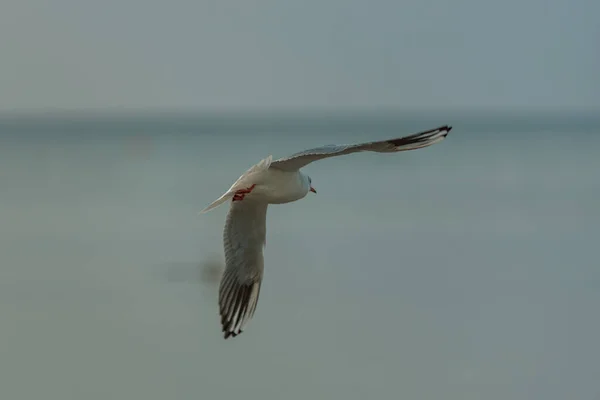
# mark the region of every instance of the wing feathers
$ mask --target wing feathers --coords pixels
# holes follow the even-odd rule
[[[430,146],[444,139],[452,127],[445,125],[437,128],[399,138],[351,145],[329,145],[304,151],[291,156],[272,161],[270,167],[290,171],[294,171],[303,167],[312,162],[331,157],[344,155],[362,151],[370,151],[384,153],[412,150],[425,147]]]
[[[266,233],[266,219],[267,203],[245,200],[231,204],[224,231],[224,244],[226,267],[220,283],[219,292],[219,308],[221,319],[222,329],[225,339],[239,335],[253,316],[257,305],[263,273],[264,266],[263,249]]]
[[[249,321],[253,316],[257,304],[260,291],[261,281],[259,280],[247,283],[240,283],[230,270],[224,274],[220,289],[219,300],[222,329],[224,333],[224,338],[235,337],[241,333]]]
[[[401,147],[413,144],[426,144],[430,145],[434,143],[427,143],[438,139],[442,139],[446,137],[448,133],[452,128],[446,125],[441,127],[396,139],[387,141],[396,147],[401,148]]]

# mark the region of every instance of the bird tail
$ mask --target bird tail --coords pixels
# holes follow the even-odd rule
[[[270,165],[272,160],[272,156],[268,156],[268,157],[262,160],[247,171],[231,186],[229,190],[216,200],[206,207],[206,208],[199,212],[199,214],[205,213],[217,207],[232,198],[237,190],[244,186],[247,182],[249,176],[254,174],[268,169]]]
[[[228,191],[219,198],[213,202],[205,208],[198,213],[202,214],[207,212],[217,207],[228,200],[234,196],[234,192]]]

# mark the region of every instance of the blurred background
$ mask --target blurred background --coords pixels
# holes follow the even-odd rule
[[[154,1],[54,2],[7,0],[0,15],[0,313],[0,397],[4,399],[354,399],[377,398],[428,399],[599,399],[600,353],[600,274],[598,258],[600,186],[600,3],[589,1],[370,1]],[[227,205],[199,217],[196,213],[222,194],[243,171],[269,154],[278,158],[313,146],[397,137],[445,124],[455,127],[446,140],[427,149],[390,155],[365,153],[321,161],[305,168],[318,192],[298,202],[269,208],[265,274],[257,312],[242,336],[226,341],[222,338],[217,305],[217,286],[223,265],[222,232]]]

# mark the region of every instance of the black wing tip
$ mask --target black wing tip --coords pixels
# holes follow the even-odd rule
[[[224,339],[229,339],[227,338],[232,337],[234,338],[243,332],[244,331],[240,329],[236,330],[231,330],[232,326],[231,321],[228,321],[226,315],[221,315],[222,332],[223,332]]]
[[[451,130],[452,130],[452,126],[448,125],[445,125],[445,126],[438,128],[442,133],[441,137],[446,138]]]
[[[415,144],[424,144],[420,147],[425,147],[429,144],[426,143],[433,143],[433,140],[441,138],[445,138],[452,129],[452,126],[448,125],[444,125],[436,128],[425,131],[420,132],[400,138],[388,141],[392,145],[397,148],[404,146]]]
[[[221,322],[222,326],[222,330],[224,337],[224,339],[229,339],[227,338],[232,337],[234,338],[243,332],[243,330],[242,329],[234,330],[229,330],[231,329],[231,325],[230,321],[227,321],[226,316],[222,314]]]
[[[224,330],[223,329],[224,333],[224,339],[228,339],[230,337],[234,338],[243,332],[241,329],[239,332],[226,331]]]
[[[244,331],[240,329],[236,330],[231,330],[233,323],[227,319],[227,316],[222,314],[221,316],[221,320],[222,330],[224,337],[224,339],[229,339],[227,338],[232,337],[234,338],[243,332]]]
[[[444,126],[437,127],[437,128],[422,132],[417,135],[420,135],[434,133],[439,132],[437,131],[442,132],[443,136],[445,136],[451,131],[453,127],[449,125],[442,125]]]
[[[443,125],[436,128],[425,131],[420,132],[410,136],[420,136],[424,135],[435,134],[439,132],[443,134],[445,136],[451,131],[453,127],[449,125]]]
[[[246,319],[246,323],[253,316],[260,292],[260,281],[254,282],[250,284],[244,284],[232,287],[227,287],[227,281],[224,280],[224,290],[221,294],[219,303],[222,331],[224,335],[224,339],[231,337],[236,337],[242,333],[243,323],[237,324]],[[231,298],[223,297],[227,290],[234,290],[235,295]],[[252,292],[256,286],[256,297],[251,305]]]

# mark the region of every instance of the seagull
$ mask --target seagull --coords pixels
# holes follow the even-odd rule
[[[224,338],[235,337],[241,333],[253,316],[258,302],[264,268],[263,250],[266,243],[266,215],[268,205],[290,203],[304,198],[309,192],[317,194],[312,185],[311,177],[300,171],[301,168],[317,160],[364,151],[383,153],[392,153],[428,147],[443,140],[453,127],[445,125],[437,128],[394,139],[346,145],[328,145],[299,152],[287,157],[275,160],[270,156],[249,168],[223,195],[199,213],[205,213],[231,199],[231,204],[226,220],[223,235],[225,259],[225,267],[219,286],[219,307]]]

